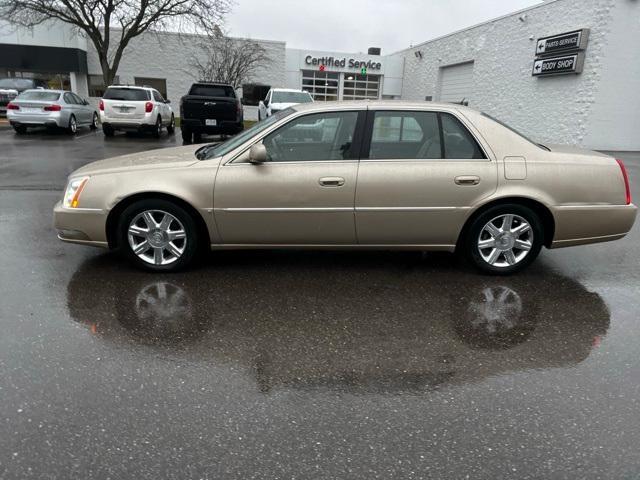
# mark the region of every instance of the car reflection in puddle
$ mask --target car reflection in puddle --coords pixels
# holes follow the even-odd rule
[[[152,275],[129,271],[106,255],[85,262],[68,284],[68,305],[71,317],[114,346],[163,352],[178,360],[238,365],[252,374],[261,392],[282,389],[333,389],[355,393],[420,393],[441,387],[478,381],[491,376],[531,370],[574,366],[586,359],[609,327],[609,312],[602,299],[574,280],[549,272],[505,278],[487,277],[447,270],[377,266],[371,259],[350,264],[347,256],[336,254],[317,258],[306,254],[274,255],[263,254],[268,266],[240,262],[217,265],[182,274]]]

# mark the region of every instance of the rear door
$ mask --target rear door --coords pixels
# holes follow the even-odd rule
[[[354,223],[354,199],[358,166],[358,153],[365,114],[354,110],[306,114],[294,118],[262,139],[270,161],[255,165],[248,162],[248,151],[232,162],[221,165],[217,174],[214,192],[214,213],[223,242],[227,244],[308,245],[350,245],[356,243]]]
[[[147,90],[141,89],[122,87],[109,87],[103,97],[104,110],[107,117],[122,120],[139,120],[145,117],[145,103],[151,99]]]
[[[470,207],[497,189],[497,164],[487,153],[486,144],[480,142],[477,133],[463,117],[448,111],[406,110],[381,110],[369,111],[363,156],[360,163],[356,196],[356,226],[359,243],[374,245],[441,245],[444,249],[454,246],[462,224]]]
[[[79,122],[83,124],[87,124],[91,123],[92,119],[92,112],[89,106],[85,105],[84,100],[76,94],[72,93],[70,95],[72,96],[75,102],[75,107],[78,113],[77,116]]]

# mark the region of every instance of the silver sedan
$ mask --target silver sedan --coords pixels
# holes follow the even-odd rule
[[[32,89],[25,91],[7,105],[7,118],[17,134],[24,134],[31,127],[38,127],[63,128],[73,135],[80,126],[87,126],[95,130],[98,125],[98,114],[95,108],[86,100],[71,92],[59,90]]]

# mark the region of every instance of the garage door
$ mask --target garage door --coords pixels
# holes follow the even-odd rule
[[[458,103],[465,99],[469,102],[473,89],[473,61],[468,63],[460,64],[441,68],[441,74],[440,101],[445,102],[454,102]]]

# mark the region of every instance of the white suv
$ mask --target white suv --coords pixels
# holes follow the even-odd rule
[[[114,85],[107,88],[99,104],[100,116],[104,134],[113,137],[115,130],[134,131],[151,131],[155,137],[160,137],[163,126],[166,126],[168,134],[173,134],[175,130],[175,118],[169,100],[165,100],[155,88],[134,86]]]

